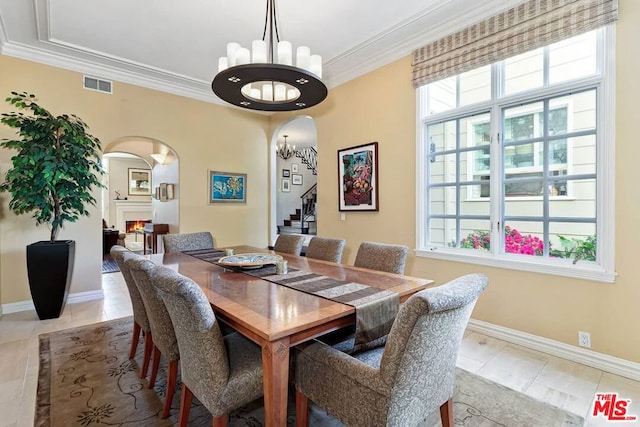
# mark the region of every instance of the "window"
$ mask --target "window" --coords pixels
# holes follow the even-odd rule
[[[613,230],[609,227],[613,213],[608,204],[613,198],[612,178],[613,126],[612,65],[605,52],[612,48],[612,28],[603,28],[474,70],[438,81],[419,88],[419,162],[419,218],[418,255],[558,274],[604,281],[613,281]]]

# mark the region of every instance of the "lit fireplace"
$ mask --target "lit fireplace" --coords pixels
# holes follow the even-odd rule
[[[134,220],[130,221],[128,220],[126,221],[125,222],[125,233],[133,233],[137,230],[143,231],[141,230],[144,229],[145,224],[150,223],[153,221],[151,220]]]

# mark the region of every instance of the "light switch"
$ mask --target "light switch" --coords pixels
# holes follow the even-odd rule
[[[340,218],[343,222],[346,218],[346,214],[345,213],[342,213],[340,214]]]

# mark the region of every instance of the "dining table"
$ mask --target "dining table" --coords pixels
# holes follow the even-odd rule
[[[262,355],[265,421],[267,427],[286,426],[287,414],[290,349],[296,345],[355,323],[356,309],[352,306],[271,282],[236,269],[229,269],[215,262],[209,262],[181,252],[148,255],[155,264],[170,268],[191,279],[200,286],[210,303],[217,318],[260,346]],[[348,282],[353,282],[396,292],[400,302],[407,300],[411,295],[432,285],[433,280],[383,272],[283,253],[277,253],[267,249],[242,245],[229,247],[234,254],[267,253],[279,255],[286,260],[289,268],[316,274]]]

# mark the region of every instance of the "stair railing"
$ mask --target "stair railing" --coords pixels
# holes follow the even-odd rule
[[[300,158],[302,163],[306,165],[309,170],[311,170],[313,175],[317,175],[317,152],[315,147],[308,147],[304,148],[296,149],[295,156]]]
[[[305,228],[305,222],[308,223],[311,216],[314,216],[314,220],[316,220],[315,216],[316,214],[317,188],[317,184],[315,184],[311,187],[300,197],[301,201],[300,219],[301,223],[301,229],[302,233],[307,234],[304,232]],[[308,234],[308,224],[306,228]]]

